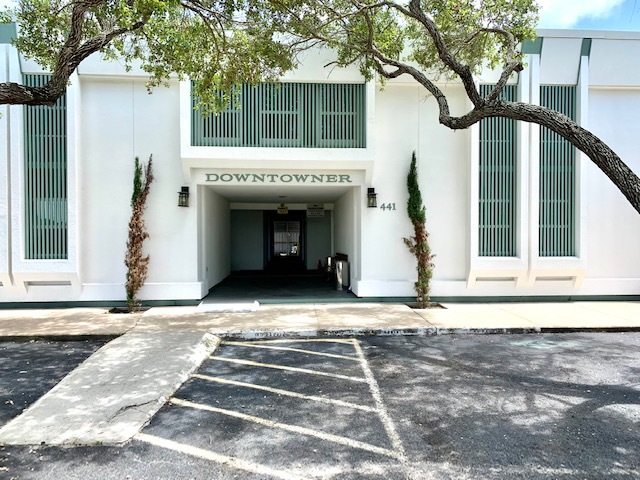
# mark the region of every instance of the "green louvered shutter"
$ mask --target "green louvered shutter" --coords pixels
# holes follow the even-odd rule
[[[240,98],[233,94],[229,107],[223,111],[216,114],[203,117],[198,111],[192,109],[191,144],[201,146],[240,146],[242,142],[242,138],[243,134],[242,129],[242,116],[243,112],[240,108]],[[192,97],[192,107],[195,108],[197,100]]]
[[[255,85],[241,85],[240,93],[228,108],[221,112],[203,118],[196,109],[192,113],[191,145],[196,146],[275,147],[304,148],[366,148],[366,89],[364,84],[266,83]],[[193,99],[193,106],[197,105],[197,99]]]
[[[319,84],[318,88],[320,95],[319,127],[320,131],[318,142],[318,146],[332,148],[365,147],[366,120],[365,115],[365,103],[366,93],[364,84]]]
[[[479,192],[479,256],[511,257],[516,255],[517,160],[517,141],[516,120],[495,117],[480,120]],[[508,85],[503,88],[500,98],[511,101],[517,101],[517,85]],[[484,98],[491,90],[493,85],[480,85],[480,93]]]
[[[25,255],[25,259],[68,259],[68,236],[67,229],[68,217],[67,194],[67,147],[66,96],[56,102],[55,107],[39,106],[24,106],[24,175]],[[25,86],[41,86],[47,83],[50,75],[24,75]]]
[[[540,190],[539,217],[539,257],[571,256],[575,255],[575,148],[567,141],[546,127],[540,127],[540,177],[539,186]],[[540,102],[542,106],[558,111],[575,121],[576,115],[576,86],[541,86]]]
[[[303,138],[300,124],[302,120],[303,111],[298,84],[284,83],[286,84],[262,84],[258,86],[259,100],[255,106],[259,109],[258,118],[258,145],[262,147],[301,147]]]

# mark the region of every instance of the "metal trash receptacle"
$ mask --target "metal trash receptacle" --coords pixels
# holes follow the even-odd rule
[[[341,290],[344,288],[350,288],[350,282],[349,261],[340,260],[335,263],[336,269],[336,290]]]
[[[329,256],[325,258],[325,267],[326,271],[330,272],[333,271],[334,265],[334,258],[331,256]]]

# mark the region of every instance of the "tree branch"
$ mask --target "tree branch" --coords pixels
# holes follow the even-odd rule
[[[507,118],[537,124],[552,130],[588,156],[591,160],[617,187],[639,214],[640,212],[640,179],[620,158],[608,145],[595,135],[568,117],[556,111],[537,105],[520,102],[513,102],[497,100],[474,109],[462,117],[440,117],[440,123],[452,129],[466,129],[484,118],[495,117]]]
[[[46,84],[40,87],[31,87],[11,82],[0,83],[0,104],[48,105],[53,106],[59,98],[65,94],[67,85],[70,77],[81,62],[89,56],[105,47],[115,38],[143,27],[148,19],[141,20],[126,28],[117,29],[102,33],[82,43],[84,32],[86,13],[92,8],[104,4],[107,0],[82,0],[74,2],[71,16],[71,20],[69,33],[65,42],[56,56],[51,80]]]

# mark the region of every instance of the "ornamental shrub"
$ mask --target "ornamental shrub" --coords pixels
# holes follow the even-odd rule
[[[421,308],[426,308],[430,302],[430,282],[432,277],[434,265],[432,261],[434,256],[432,255],[428,241],[428,233],[426,229],[426,211],[422,202],[422,198],[418,183],[418,179],[416,161],[416,156],[414,151],[412,158],[407,179],[407,184],[409,196],[407,204],[407,210],[408,216],[414,228],[414,236],[407,238],[403,238],[403,240],[411,252],[416,257],[417,265],[418,278],[414,286],[417,296],[417,302]]]
[[[129,223],[127,247],[124,262],[127,268],[125,289],[127,306],[131,313],[138,306],[137,293],[145,283],[148,273],[149,256],[143,256],[143,241],[150,236],[146,230],[143,216],[151,183],[154,179],[152,168],[152,155],[150,155],[147,165],[143,168],[136,156],[135,161],[132,200],[131,198],[132,212]]]

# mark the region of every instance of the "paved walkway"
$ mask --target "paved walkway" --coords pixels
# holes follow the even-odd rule
[[[558,330],[613,329],[640,329],[640,302],[577,302],[559,303],[445,304],[443,309],[413,310],[403,304],[381,303],[255,305],[251,307],[230,305],[213,312],[193,307],[171,307],[153,308],[141,314],[111,314],[105,309],[17,310],[0,310],[0,338],[105,335],[120,336],[103,347],[66,377],[48,393],[0,430],[0,444],[118,444],[128,441],[144,426],[164,403],[216,348],[221,337],[259,338],[282,336],[347,336],[367,334],[400,334],[427,335],[461,333],[521,333]]]
[[[445,333],[484,333],[504,330],[514,332],[560,329],[614,329],[640,328],[640,302],[565,302],[561,303],[444,303],[444,308],[421,310],[414,310],[402,304],[384,303],[353,303],[262,305],[231,304],[220,307],[218,311],[210,311],[197,307],[155,307],[141,314],[110,314],[106,308],[78,308],[43,310],[0,310],[0,337],[119,335],[132,331],[141,332],[192,331],[208,332],[215,335],[251,337],[342,332],[346,334],[395,332],[400,331],[430,334]]]

